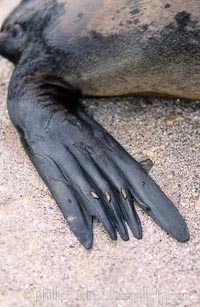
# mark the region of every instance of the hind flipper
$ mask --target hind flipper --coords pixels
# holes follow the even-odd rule
[[[142,238],[141,223],[134,206],[134,200],[164,229],[179,241],[185,242],[190,238],[187,226],[177,209],[146,172],[143,167],[124,150],[111,135],[81,109],[73,95],[62,95],[52,91],[50,97],[49,93],[44,94],[30,95],[25,91],[18,104],[13,97],[9,102],[9,112],[12,119],[21,136],[22,141],[29,156],[39,173],[49,188],[75,235],[86,248],[92,248],[92,218],[96,217],[102,224],[113,240],[117,239],[116,230],[124,241],[129,239],[126,223],[136,238]]]

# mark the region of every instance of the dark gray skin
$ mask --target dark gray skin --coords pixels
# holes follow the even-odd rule
[[[20,134],[22,142],[28,155],[50,190],[75,235],[86,248],[91,248],[93,240],[92,225],[93,216],[100,220],[112,239],[117,240],[117,231],[123,240],[129,240],[126,222],[136,238],[140,239],[142,235],[141,223],[134,206],[133,200],[165,230],[181,243],[189,240],[189,233],[186,223],[174,205],[150,177],[142,166],[129,155],[101,126],[85,113],[79,102],[80,98],[99,96],[118,96],[134,94],[150,95],[149,94],[173,96],[191,99],[200,98],[200,5],[198,0],[190,1],[177,0],[174,5],[174,1],[86,0],[56,0],[24,0],[10,15],[3,24],[0,35],[0,54],[14,63],[15,67],[8,91],[8,108],[11,119]]]

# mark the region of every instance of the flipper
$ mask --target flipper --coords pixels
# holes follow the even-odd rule
[[[127,224],[137,239],[142,238],[142,229],[140,220],[134,206],[135,199],[140,207],[152,217],[155,222],[180,242],[186,242],[189,238],[189,233],[186,223],[176,208],[147,173],[144,168],[125,151],[109,133],[94,120],[79,106],[75,95],[58,90],[54,87],[48,87],[48,91],[41,87],[36,92],[30,89],[24,90],[17,102],[10,89],[8,106],[11,118],[19,132],[25,148],[31,160],[48,187],[75,235],[86,248],[91,248],[93,240],[92,227],[93,216],[99,220],[113,240],[117,240],[117,231],[123,240],[129,240]]]

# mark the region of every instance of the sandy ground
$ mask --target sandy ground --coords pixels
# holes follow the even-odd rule
[[[200,200],[199,196],[200,152],[200,103],[175,100],[147,99],[138,98],[95,101],[88,106],[89,112],[121,142],[129,152],[139,159],[149,157],[155,162],[151,174],[175,203],[187,221],[191,234],[191,240],[184,244],[178,243],[161,230],[154,222],[139,210],[144,232],[143,240],[138,241],[132,237],[127,243],[119,239],[116,243],[110,240],[100,224],[96,223],[94,229],[95,237],[94,248],[90,251],[85,250],[70,231],[48,190],[41,180],[24,153],[17,134],[10,121],[6,108],[6,93],[13,66],[1,57],[0,64],[0,188],[1,195],[0,202],[0,306],[143,306],[200,306]],[[10,10],[18,1],[1,0],[0,9],[0,23]]]

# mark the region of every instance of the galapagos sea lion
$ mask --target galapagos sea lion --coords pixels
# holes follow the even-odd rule
[[[180,242],[189,241],[189,233],[186,223],[176,208],[140,164],[136,161],[115,141],[113,137],[85,112],[79,102],[81,97],[91,97],[133,95],[148,95],[171,96],[192,99],[200,99],[200,4],[198,0],[154,1],[108,0],[24,0],[8,17],[2,26],[0,34],[0,54],[15,64],[15,69],[11,79],[8,94],[8,109],[10,117],[21,137],[22,142],[28,155],[50,190],[75,235],[86,248],[91,248],[93,240],[92,227],[93,216],[100,220],[112,239],[116,240],[118,231],[122,239],[128,240],[127,223],[137,239],[142,237],[141,224],[133,203],[133,199],[164,229]]]

